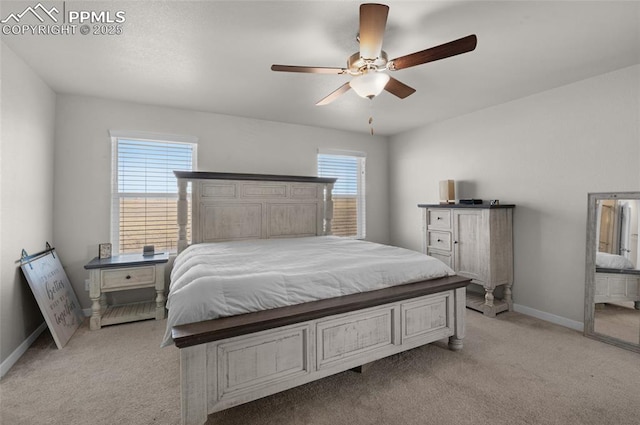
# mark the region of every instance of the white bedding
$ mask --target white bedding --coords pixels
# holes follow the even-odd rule
[[[633,263],[628,259],[622,256],[608,253],[600,252],[596,252],[596,267],[608,268],[613,269],[633,269],[634,267]]]
[[[435,258],[411,250],[357,240],[328,236],[282,239],[269,239],[201,244],[190,246],[176,258],[172,271],[170,289],[167,302],[168,314],[167,328],[162,346],[172,344],[171,328],[177,325],[268,309],[383,288],[401,284],[454,275],[453,270]]]

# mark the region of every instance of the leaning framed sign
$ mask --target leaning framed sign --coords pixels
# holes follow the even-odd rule
[[[23,250],[21,259],[19,260],[21,268],[49,328],[58,350],[63,348],[84,320],[84,316],[74,291],[55,251],[47,242],[47,250],[30,256]]]

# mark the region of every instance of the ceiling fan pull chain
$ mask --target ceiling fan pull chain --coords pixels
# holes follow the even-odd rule
[[[370,133],[373,137],[374,133],[374,131],[372,123],[373,123],[373,98],[374,97],[370,98],[370,116],[368,121],[370,128]]]

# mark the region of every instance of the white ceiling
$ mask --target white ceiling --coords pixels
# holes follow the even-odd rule
[[[172,107],[369,133],[368,117],[373,114],[376,134],[389,135],[519,98],[596,75],[640,63],[640,2],[636,1],[467,1],[386,1],[390,8],[383,48],[391,59],[472,34],[478,36],[478,47],[472,52],[393,73],[393,77],[418,90],[403,101],[385,92],[372,102],[358,97],[352,90],[327,107],[314,104],[348,80],[347,76],[271,72],[271,64],[345,67],[347,57],[357,51],[358,9],[360,2],[340,1],[227,2],[181,1],[91,2],[45,1],[44,5],[59,4],[69,10],[124,10],[126,18],[121,35],[30,36],[2,35],[2,40],[58,93],[81,94]],[[11,12],[19,12],[36,2],[2,2],[0,13],[3,19]]]

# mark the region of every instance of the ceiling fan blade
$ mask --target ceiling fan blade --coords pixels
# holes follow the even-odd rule
[[[389,6],[378,4],[362,4],[360,7],[360,26],[359,30],[360,56],[366,59],[377,59],[381,54],[383,38],[389,9]]]
[[[469,36],[427,49],[397,58],[390,61],[389,70],[399,70],[430,62],[435,61],[453,56],[475,50],[477,43],[477,39],[476,35],[469,35]]]
[[[414,93],[417,90],[391,77],[384,89],[394,95],[402,99],[403,99]]]
[[[332,102],[338,98],[338,97],[347,92],[350,88],[349,82],[347,82],[330,94],[316,103],[317,106],[323,106],[328,104]]]
[[[300,66],[278,65],[275,64],[271,66],[271,71],[292,72],[306,73],[327,74],[343,74],[347,72],[347,70],[343,68],[327,67],[320,67]]]

